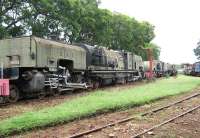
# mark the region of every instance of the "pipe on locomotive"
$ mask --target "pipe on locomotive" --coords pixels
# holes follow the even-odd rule
[[[1,78],[2,80],[4,76],[3,67],[3,62],[1,62]]]

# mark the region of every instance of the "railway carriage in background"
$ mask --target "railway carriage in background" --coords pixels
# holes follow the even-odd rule
[[[183,73],[186,75],[192,75],[192,73],[193,65],[191,64],[187,63],[182,65],[183,67]]]
[[[152,65],[153,73],[154,73],[156,77],[160,77],[168,75],[171,76],[173,76],[177,74],[177,69],[176,71],[175,65],[174,65],[167,63],[157,60],[153,60],[153,67]],[[144,61],[144,70],[145,72],[149,71],[150,65],[149,61]]]
[[[182,64],[183,72],[185,75],[199,76],[198,77],[200,76],[200,62],[196,62],[192,64],[186,63],[187,64]]]
[[[161,65],[163,65],[161,61],[157,60],[153,60],[152,65],[152,69],[154,73],[156,76],[156,77],[160,77],[163,76],[163,66]],[[144,70],[145,72],[149,71],[150,67],[150,62],[148,61],[144,61]]]
[[[101,85],[105,85],[119,83],[124,83],[137,80],[143,76],[141,76],[143,65],[142,58],[132,53],[119,51],[110,50],[104,47],[99,47],[91,46],[83,44],[75,45],[70,45],[50,40],[40,38],[33,36],[24,37],[0,40],[0,62],[3,62],[4,67],[3,70],[4,78],[9,79],[10,87],[10,92],[9,96],[3,97],[4,100],[10,102],[16,102],[18,99],[29,96],[36,96],[43,97],[48,94],[58,95],[63,91],[78,89],[86,89],[89,87],[97,88]]]
[[[190,74],[191,75],[196,76],[200,76],[200,62],[195,62],[192,66],[192,68]]]

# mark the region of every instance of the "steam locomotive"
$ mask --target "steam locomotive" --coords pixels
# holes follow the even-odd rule
[[[34,96],[43,97],[49,94],[58,95],[65,91],[71,91],[77,89],[97,88],[103,85],[131,82],[143,78],[144,74],[143,67],[143,62],[141,56],[135,55],[134,53],[128,52],[110,50],[104,47],[98,47],[86,45],[87,44],[70,45],[63,43],[31,36],[24,37],[7,39],[0,40],[0,63],[4,63],[1,70],[2,78],[9,80],[10,90],[8,96],[5,96],[0,93],[1,101],[7,101],[13,103],[24,97]]]

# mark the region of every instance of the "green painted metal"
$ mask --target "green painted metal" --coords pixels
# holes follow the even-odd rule
[[[135,55],[133,53],[133,63],[134,69],[139,70],[139,68],[144,66],[143,61],[141,56]]]
[[[107,49],[108,48],[102,47],[102,49],[103,49],[105,54],[107,58],[107,62],[114,62],[115,64],[114,70],[124,70],[125,67],[123,55],[122,56],[121,52],[116,51]]]
[[[40,38],[32,36],[28,37],[26,37],[7,39],[0,40],[0,61],[3,61],[4,65],[4,67],[8,68],[9,67],[47,67],[51,69],[51,70],[55,70],[57,67],[58,61],[62,59],[67,60],[69,60],[73,62],[73,68],[79,70],[80,70],[86,69],[86,54],[85,50],[79,47],[58,42]]]

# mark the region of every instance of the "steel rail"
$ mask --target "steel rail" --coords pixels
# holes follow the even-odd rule
[[[86,131],[75,134],[68,137],[66,138],[77,138],[91,133],[96,132],[108,127],[113,126],[117,124],[118,124],[130,121],[131,120],[135,119],[135,117],[130,117],[128,118],[124,118],[126,119],[119,120],[115,122],[108,124]],[[150,114],[155,113],[162,110],[166,108],[168,108],[172,106],[187,100],[191,99],[200,95],[200,93],[195,93],[197,94],[194,94],[183,99],[177,101],[173,103],[169,104],[165,106],[163,106],[159,108],[157,108],[153,110],[146,112],[142,114],[141,115],[141,116],[145,116]]]
[[[190,109],[183,113],[174,117],[169,119],[165,121],[150,128],[146,130],[145,130],[142,132],[133,136],[132,138],[137,138],[141,136],[142,135],[146,134],[146,133],[155,129],[164,125],[173,121],[178,118],[182,117],[188,114],[189,113],[190,113],[200,108],[200,105],[199,105],[195,107],[191,109]]]
[[[33,97],[34,98],[30,97],[32,98],[21,99],[15,103],[11,103],[6,101],[7,102],[0,103],[0,108],[3,107],[9,106],[12,105],[22,104],[26,102],[39,102],[47,100],[56,100],[68,98],[64,96],[79,96],[80,93],[80,95],[83,94],[89,94],[89,91],[83,90],[81,92],[77,91],[77,93],[68,93],[62,94],[58,96],[49,96],[45,97],[42,99],[37,98]]]
[[[1,107],[5,107],[12,104],[8,103],[1,103],[0,105],[0,109]]]
[[[47,100],[51,100],[56,99],[57,100],[66,98],[64,97],[61,95],[62,96],[55,97],[51,96],[53,97],[45,97],[42,99],[37,99],[39,98],[35,99],[27,99],[19,100],[19,101],[15,103],[3,102],[5,103],[0,103],[0,108],[3,107],[12,106],[13,105],[24,104],[22,103],[26,104],[26,102],[39,102]]]

